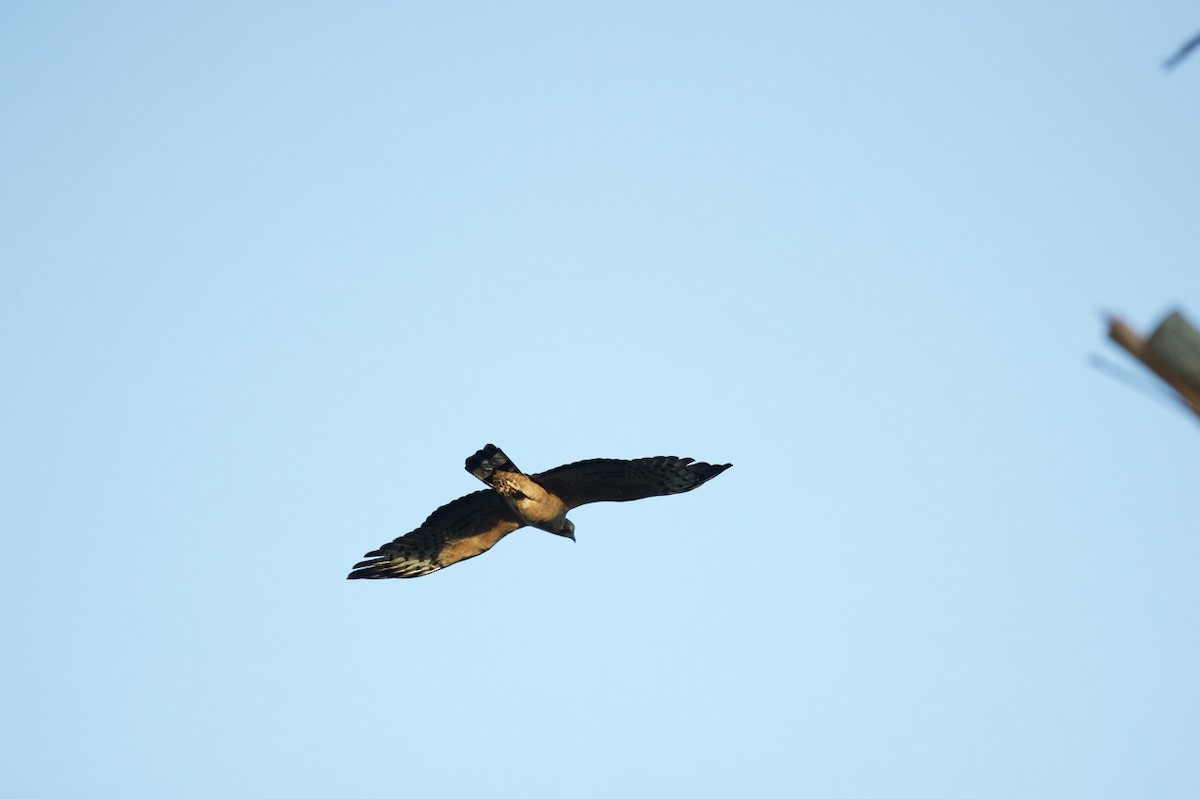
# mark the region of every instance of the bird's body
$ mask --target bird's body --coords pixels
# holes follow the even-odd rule
[[[669,456],[629,460],[595,459],[569,464],[534,475],[522,473],[501,449],[489,444],[466,460],[466,470],[490,487],[459,498],[433,512],[420,527],[371,552],[347,575],[351,579],[378,579],[424,575],[487,551],[507,534],[527,525],[573,539],[575,526],[565,515],[573,508],[596,501],[624,501],[690,491],[729,468],[731,464],[715,465]]]
[[[488,445],[466,460],[465,468],[500,495],[516,516],[523,524],[573,538],[573,525],[566,520],[567,506],[560,498],[552,494],[527,475],[521,472],[504,453],[493,445]]]

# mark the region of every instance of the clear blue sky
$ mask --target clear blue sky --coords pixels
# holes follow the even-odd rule
[[[6,3],[0,13],[0,499],[3,515],[0,771],[16,797],[800,797],[1193,797],[1200,794],[1200,547],[1196,471],[1200,444],[1195,421],[1087,364],[1105,345],[1100,311],[1118,311],[1143,330],[1176,304],[1200,314],[1200,59],[1165,75],[1160,62],[1200,27],[1196,3],[614,3]],[[352,563],[475,485],[462,459],[491,440],[531,472],[580,458],[677,454],[736,466],[687,496],[576,510],[578,543],[521,530],[485,556],[418,580],[346,582]]]

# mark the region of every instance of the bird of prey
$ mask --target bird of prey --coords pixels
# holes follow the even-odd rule
[[[507,534],[528,525],[574,540],[575,525],[565,516],[570,510],[585,504],[602,501],[625,501],[686,492],[694,489],[728,469],[732,464],[715,465],[672,456],[657,456],[630,460],[594,459],[568,464],[535,475],[524,474],[501,450],[490,443],[466,460],[466,470],[490,487],[461,497],[437,509],[416,529],[369,553],[349,573],[348,579],[408,578],[424,575],[486,552]]]

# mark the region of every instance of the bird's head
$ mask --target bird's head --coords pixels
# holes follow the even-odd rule
[[[557,534],[575,541],[575,527],[572,521],[564,518],[559,530],[556,531]]]

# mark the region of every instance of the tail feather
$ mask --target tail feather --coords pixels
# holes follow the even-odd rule
[[[521,473],[519,468],[510,460],[504,452],[494,445],[490,443],[465,460],[465,469],[486,484],[491,486],[493,476],[496,471],[501,471]]]

